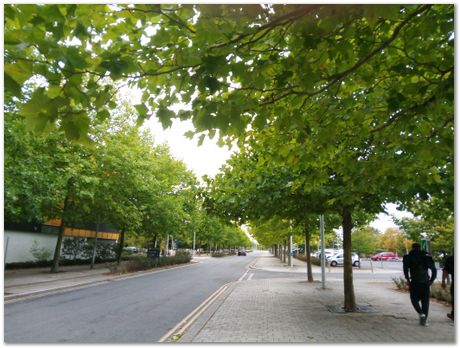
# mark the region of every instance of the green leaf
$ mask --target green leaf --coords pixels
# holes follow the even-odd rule
[[[110,112],[108,110],[104,109],[103,109],[97,113],[97,118],[100,120],[104,120],[109,118],[110,116]]]
[[[162,106],[158,109],[156,114],[162,124],[162,125],[164,129],[169,128],[172,124],[172,119],[175,115],[173,111],[171,111],[166,108]]]
[[[65,56],[68,62],[74,67],[79,69],[83,69],[89,66],[87,62],[83,57],[80,51],[75,47],[68,47],[67,51]]]
[[[4,75],[5,93],[6,94],[10,94],[14,96],[20,96],[22,91],[22,85],[17,83],[11,76],[5,73]]]
[[[76,26],[73,33],[74,33],[74,35],[82,41],[88,37],[89,35],[87,31],[87,28],[79,21]]]
[[[206,136],[207,135],[204,134],[200,135],[198,143],[198,146],[201,146],[203,143]]]
[[[83,111],[75,114],[68,114],[61,118],[61,126],[64,130],[67,137],[71,140],[77,140],[84,139],[89,129],[90,125],[90,119],[87,113]]]
[[[46,96],[44,92],[44,88],[38,88],[32,95],[31,99],[26,103],[19,107],[19,114],[26,117],[30,116],[34,116],[42,112],[48,110],[51,101],[48,96]]]
[[[149,110],[145,104],[136,104],[134,106],[139,114],[139,118],[140,117],[145,119]]]
[[[50,98],[53,99],[59,96],[62,90],[60,86],[52,85],[51,84],[48,88],[48,89],[45,94]]]
[[[195,134],[195,132],[193,131],[188,131],[184,133],[184,136],[190,139],[194,139],[193,138]]]
[[[19,84],[21,85],[22,84],[32,76],[32,64],[29,63],[24,61],[20,61],[14,64],[6,64],[4,65],[5,73],[6,74],[8,75]]]

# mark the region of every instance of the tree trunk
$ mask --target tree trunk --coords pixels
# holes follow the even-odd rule
[[[122,251],[123,251],[125,235],[125,230],[123,229],[125,228],[121,229],[119,239],[119,245],[117,255],[117,264],[120,265],[121,261]]]
[[[305,249],[307,265],[307,276],[308,282],[314,282],[313,278],[311,261],[310,248],[310,231],[308,227],[308,224],[306,224],[305,229]]]
[[[59,271],[59,265],[60,255],[63,237],[65,229],[66,222],[65,221],[65,217],[68,206],[69,196],[69,194],[67,194],[64,201],[64,205],[62,214],[61,219],[61,223],[59,228],[59,232],[56,244],[53,261],[52,266],[50,272],[53,273],[58,273]]]
[[[344,262],[344,270],[343,274],[344,278],[344,310],[347,312],[352,312],[356,311],[356,306],[354,290],[353,281],[352,259],[351,254],[352,250],[351,235],[353,225],[352,224],[352,217],[350,208],[344,208],[342,214],[343,240]]]

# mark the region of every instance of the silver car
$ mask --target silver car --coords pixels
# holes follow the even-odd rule
[[[327,259],[330,265],[330,266],[334,267],[339,265],[343,265],[344,263],[344,256],[343,252],[340,252],[334,255],[327,258],[329,259]],[[353,252],[352,255],[352,265],[356,267],[359,267],[360,262],[359,255]]]

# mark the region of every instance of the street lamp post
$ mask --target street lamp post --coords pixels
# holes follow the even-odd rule
[[[195,256],[195,244],[196,236],[196,232],[194,229],[193,236],[193,242],[192,255]]]

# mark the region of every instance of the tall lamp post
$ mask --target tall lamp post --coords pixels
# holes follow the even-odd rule
[[[193,234],[193,246],[192,251],[193,249],[192,255],[195,256],[195,252],[196,252],[195,248],[196,232],[194,229]]]

